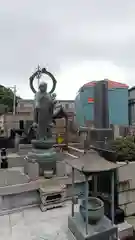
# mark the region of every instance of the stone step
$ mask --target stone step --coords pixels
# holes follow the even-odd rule
[[[64,206],[64,202],[60,202],[62,203],[54,204],[46,205],[40,204],[40,208],[42,212],[44,212],[51,209],[55,208],[62,207]]]

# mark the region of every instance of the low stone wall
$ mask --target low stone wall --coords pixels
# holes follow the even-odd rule
[[[3,215],[13,211],[18,210],[22,208],[27,208],[27,207],[40,204],[40,198],[38,190],[39,188],[39,183],[35,181],[28,183],[20,184],[9,186],[0,187],[0,215]]]
[[[19,209],[23,207],[27,207],[33,205],[39,205],[40,203],[40,197],[38,191],[34,191],[36,190],[28,192],[23,192],[19,194],[15,194],[2,196],[0,198],[0,215],[5,214],[5,210],[7,212],[12,210],[13,211]]]
[[[135,214],[135,162],[130,162],[127,164],[123,162],[123,166],[118,169],[118,188],[119,204],[120,208],[124,210],[126,216],[130,216]]]

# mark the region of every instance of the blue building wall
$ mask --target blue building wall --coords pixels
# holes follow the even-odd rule
[[[128,125],[128,88],[116,88],[112,89],[108,89],[109,112],[110,125],[111,124],[124,125]],[[81,92],[79,92],[75,100],[76,116],[76,120],[78,124],[78,125],[85,126],[85,121],[93,121],[94,119],[93,108],[94,103],[88,103],[88,98],[94,98],[94,87],[87,87]]]
[[[93,103],[88,103],[88,99],[89,97],[94,98],[94,89],[92,86],[91,88],[87,88],[84,90],[85,91],[81,93],[82,97],[81,99],[83,103],[84,113],[85,118],[86,122],[88,120],[93,120],[94,118]]]
[[[123,125],[128,125],[128,89],[124,88],[122,89],[117,88],[119,89],[109,89],[108,93],[109,107],[109,113],[110,123],[114,124]]]
[[[128,104],[129,108],[129,125],[134,125],[135,123],[135,87],[133,87],[128,91],[129,93],[129,100]]]
[[[76,98],[75,101],[75,105],[76,119],[77,123],[81,126],[85,125],[84,124],[84,115],[85,113],[83,109],[83,104],[81,100],[81,94],[79,93]]]

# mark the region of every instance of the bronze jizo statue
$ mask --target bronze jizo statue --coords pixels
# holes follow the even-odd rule
[[[52,137],[51,131],[53,119],[53,113],[54,101],[51,95],[54,91],[57,83],[54,77],[51,73],[46,71],[44,68],[41,70],[39,70],[30,77],[30,86],[33,92],[34,94],[35,92],[35,103],[34,116],[34,120],[37,125],[37,139],[41,140],[45,140],[51,137]],[[33,85],[34,78],[39,74],[46,74],[51,77],[51,78],[53,82],[53,86],[50,92],[47,92],[47,83],[43,82],[42,81],[39,85],[39,89],[40,90],[36,91]],[[40,73],[38,72],[40,71]]]

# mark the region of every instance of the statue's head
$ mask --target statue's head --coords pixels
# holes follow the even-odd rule
[[[43,94],[43,92],[47,92],[47,83],[43,82],[42,81],[39,85],[39,89],[41,93],[42,92]]]

